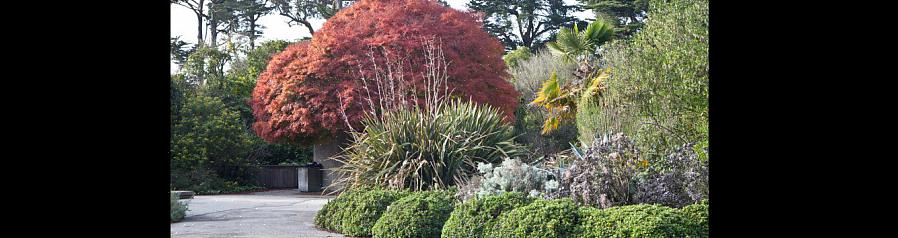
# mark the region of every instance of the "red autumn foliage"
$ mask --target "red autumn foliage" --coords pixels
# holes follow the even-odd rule
[[[360,0],[329,19],[310,41],[293,44],[272,58],[267,68],[260,76],[250,101],[256,120],[252,129],[266,141],[305,144],[317,143],[347,129],[340,112],[345,107],[349,121],[354,125],[365,115],[364,92],[361,77],[371,78],[375,73],[369,54],[374,49],[389,56],[400,56],[403,60],[402,72],[407,83],[419,89],[424,89],[424,46],[426,39],[436,39],[448,62],[448,85],[454,96],[492,105],[504,113],[506,122],[514,121],[514,110],[518,102],[519,93],[505,79],[509,77],[502,59],[503,47],[499,41],[481,29],[482,24],[475,15],[443,6],[432,0]],[[386,65],[386,59],[376,57],[378,68]]]

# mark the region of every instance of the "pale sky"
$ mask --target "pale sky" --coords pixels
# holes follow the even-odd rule
[[[295,41],[304,37],[309,36],[308,31],[305,27],[300,25],[288,26],[288,19],[275,13],[261,17],[258,24],[265,26],[263,34],[256,42],[262,42],[270,40],[278,40]],[[197,21],[193,12],[185,7],[174,4],[171,4],[170,9],[171,14],[170,25],[170,33],[171,37],[180,36],[181,40],[192,44],[196,44],[196,37]],[[462,10],[466,10],[465,5],[471,0],[446,0],[451,7]],[[310,21],[313,27],[317,30],[323,25],[324,19],[312,19]],[[581,18],[593,18],[592,14],[589,10],[575,15]],[[171,73],[177,72],[177,65],[171,61]],[[565,0],[566,3],[571,4],[576,3],[576,0]],[[226,37],[221,35],[218,37]]]

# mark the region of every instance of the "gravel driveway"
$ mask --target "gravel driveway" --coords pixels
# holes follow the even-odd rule
[[[311,195],[294,190],[275,190],[248,194],[226,195],[196,196],[192,199],[183,199],[189,203],[186,216],[182,221],[171,224],[171,237],[191,238],[196,237],[210,238],[227,237],[292,237],[345,237],[339,234],[320,230],[314,227],[314,216],[332,196],[325,196]]]

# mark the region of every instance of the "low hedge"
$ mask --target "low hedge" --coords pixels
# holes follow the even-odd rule
[[[495,228],[487,232],[487,237],[497,237],[501,238],[510,237],[528,237],[541,238],[564,237],[576,237],[577,226],[579,218],[578,206],[569,198],[564,199],[546,200],[537,200],[528,205],[514,209],[499,216],[498,224]]]
[[[475,198],[457,206],[443,226],[441,236],[443,238],[487,237],[485,232],[491,230],[496,226],[498,218],[501,214],[516,208],[530,204],[533,200],[523,193],[517,192],[509,192],[494,196],[488,196],[480,198]]]
[[[392,203],[386,211],[375,224],[372,230],[373,236],[377,238],[395,238],[418,237],[439,237],[444,224],[453,210],[454,204],[454,195],[455,191],[451,190],[445,191],[437,191],[415,192]]]
[[[315,224],[321,228],[352,236],[373,236],[377,238],[426,237],[454,238],[459,237],[579,237],[590,238],[623,238],[636,237],[655,238],[676,237],[709,238],[708,211],[708,200],[679,209],[658,205],[641,204],[608,208],[603,210],[591,207],[579,207],[569,199],[544,200],[531,198],[522,193],[512,192],[499,195],[476,198],[458,205],[454,204],[454,190],[442,191],[411,192],[376,188],[364,188],[345,192],[330,202],[316,215]],[[176,205],[181,205],[173,201],[173,221],[178,220]]]
[[[692,224],[693,233],[698,235],[698,237],[709,237],[709,230],[708,219],[709,209],[707,200],[704,200],[700,203],[686,206],[681,209],[684,215]]]
[[[351,236],[371,236],[371,228],[381,215],[391,203],[409,193],[405,191],[377,188],[364,187],[351,190],[343,193],[333,200],[327,203],[316,215],[315,220],[315,224],[321,228],[337,232]]]
[[[382,215],[393,202],[409,194],[410,193],[406,191],[374,189],[369,191],[360,193],[348,200],[343,209],[344,213],[342,217],[341,230],[342,234],[350,236],[372,236],[371,229]]]
[[[357,193],[364,192],[364,190],[353,189],[353,190],[346,191],[324,205],[322,209],[317,213],[314,221],[315,225],[322,229],[333,231],[340,232],[342,223],[343,210],[350,199]]]
[[[640,204],[608,208],[603,210],[590,207],[585,207],[580,210],[581,222],[579,228],[579,237],[588,238],[658,238],[681,237],[701,237],[700,232],[693,222],[678,209],[659,205],[652,205]]]

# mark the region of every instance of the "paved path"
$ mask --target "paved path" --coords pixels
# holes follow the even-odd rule
[[[314,216],[331,197],[325,196],[310,195],[293,190],[275,190],[270,191],[236,195],[224,195],[196,196],[192,199],[184,199],[180,201],[188,201],[189,209],[184,220],[171,224],[171,237],[188,238],[201,237],[205,238],[270,237],[274,238],[289,237],[345,237],[339,234],[323,231],[314,227]]]

